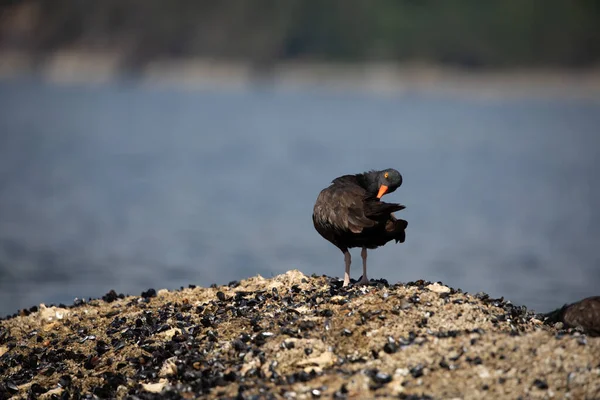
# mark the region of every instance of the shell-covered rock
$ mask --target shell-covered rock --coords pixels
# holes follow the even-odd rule
[[[373,281],[370,286],[342,288],[340,280],[323,276],[308,277],[295,270],[268,280],[260,276],[211,288],[190,287],[175,291],[149,289],[140,296],[122,296],[111,291],[102,300],[76,301],[73,306],[35,307],[0,322],[0,398],[90,398],[173,399],[194,398],[255,399],[362,398],[549,398],[600,398],[600,338],[588,337],[576,330],[558,330],[539,321],[528,309],[479,293],[473,296],[437,283],[423,281],[390,285],[385,280]]]

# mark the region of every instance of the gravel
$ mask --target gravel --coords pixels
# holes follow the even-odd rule
[[[372,280],[370,285],[343,288],[341,280],[324,276],[306,276],[294,270],[267,280],[259,276],[227,285],[204,288],[193,286],[174,291],[149,289],[138,296],[125,296],[111,291],[100,299],[75,300],[73,305],[40,305],[0,321],[0,398],[78,399],[83,398],[162,399],[220,398],[225,399],[402,398],[406,399],[471,398],[600,398],[600,338],[587,335],[577,328],[559,329],[521,306],[480,293],[473,295],[436,283],[422,281],[391,285],[384,280]]]

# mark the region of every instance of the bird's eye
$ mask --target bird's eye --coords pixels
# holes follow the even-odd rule
[[[385,173],[384,174],[384,178],[386,178],[386,180],[389,176],[389,173],[387,172]]]

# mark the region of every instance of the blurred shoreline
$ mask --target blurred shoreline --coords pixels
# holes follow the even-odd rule
[[[170,59],[152,61],[134,73],[129,73],[121,68],[121,56],[117,53],[81,50],[62,50],[40,57],[25,51],[0,51],[0,80],[5,80],[34,77],[53,84],[102,84],[124,80],[135,82],[142,85],[179,87],[192,90],[211,88],[240,88],[262,85],[284,88],[298,88],[315,87],[334,90],[354,90],[376,94],[398,94],[415,91],[458,94],[462,93],[486,97],[509,96],[529,96],[541,97],[558,95],[569,98],[600,98],[600,67],[580,69],[552,68],[466,69],[420,63],[381,63],[283,62],[260,68],[249,62],[211,59],[207,58]]]

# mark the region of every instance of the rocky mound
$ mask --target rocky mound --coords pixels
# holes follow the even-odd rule
[[[149,290],[138,297],[118,295],[112,291],[101,300],[77,301],[72,306],[36,307],[0,322],[0,398],[78,399],[85,398],[173,399],[210,398],[238,399],[377,398],[429,399],[438,398],[600,398],[600,339],[547,326],[524,308],[483,294],[470,295],[430,281],[391,285],[384,281],[372,281],[372,286],[341,288],[341,280],[320,276],[307,277],[295,270],[268,280],[259,276],[220,287],[201,288],[192,286],[177,291]]]

